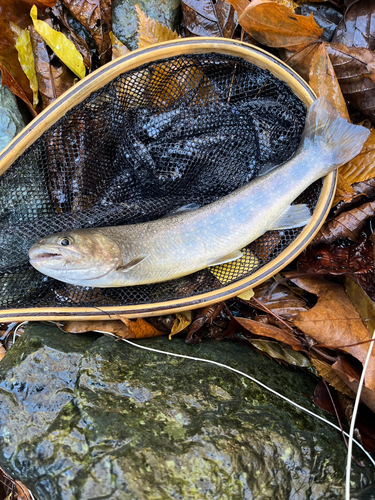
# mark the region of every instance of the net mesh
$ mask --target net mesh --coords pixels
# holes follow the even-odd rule
[[[115,306],[151,303],[187,297],[214,290],[249,275],[274,258],[294,240],[302,228],[269,232],[247,247],[239,261],[204,270],[179,279],[157,284],[120,288],[99,289],[69,285],[44,276],[32,268],[28,261],[28,248],[40,238],[55,232],[71,229],[119,225],[156,219],[181,206],[192,203],[203,205],[214,201],[246,183],[256,175],[262,167],[280,164],[294,154],[301,136],[306,112],[305,106],[284,82],[277,79],[267,71],[236,57],[211,53],[175,57],[148,64],[121,75],[91,95],[72,109],[28,148],[0,178],[0,309],[63,306]],[[297,201],[306,203],[313,211],[321,190],[320,180],[303,193]]]

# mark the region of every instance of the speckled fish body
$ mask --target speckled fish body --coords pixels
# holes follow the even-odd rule
[[[307,116],[303,137],[294,157],[282,165],[215,202],[195,210],[179,213],[157,220],[134,225],[74,230],[53,235],[38,242],[29,251],[30,261],[33,266],[44,274],[68,283],[98,287],[117,287],[159,282],[181,277],[207,267],[231,261],[241,257],[241,249],[270,229],[284,229],[303,226],[309,221],[311,216],[306,205],[290,205],[313,182],[348,161],[359,153],[369,134],[368,129],[350,124],[342,118],[326,99],[319,97],[311,107]]]

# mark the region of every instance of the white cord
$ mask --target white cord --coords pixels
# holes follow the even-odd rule
[[[359,405],[362,389],[364,384],[365,376],[372,351],[374,344],[371,340],[367,354],[358,386],[356,397],[354,405],[349,434],[348,449],[347,460],[346,475],[345,496],[345,500],[350,500],[350,484],[351,470],[352,450],[354,438],[353,439],[354,433],[355,423]],[[375,329],[372,338],[372,340],[375,340]]]
[[[142,349],[176,357],[194,360],[212,364],[220,367],[225,368],[251,380],[268,391],[284,400],[295,407],[324,422],[337,430],[341,433],[341,429],[337,426],[328,420],[289,399],[251,376],[227,365],[208,359],[189,356],[151,348],[133,342],[126,339],[118,339]],[[352,440],[366,455],[375,467],[375,461],[367,451],[363,447],[360,443],[352,437]],[[95,332],[113,336],[117,338],[114,334],[107,332],[95,330]],[[343,431],[346,436],[350,438],[349,434]]]

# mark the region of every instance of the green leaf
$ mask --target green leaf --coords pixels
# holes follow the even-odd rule
[[[45,42],[68,68],[80,78],[84,78],[86,71],[83,61],[82,55],[78,52],[73,43],[63,34],[53,29],[46,23],[37,19],[37,9],[34,4],[30,13],[31,18],[32,18],[35,30],[38,32]]]
[[[38,82],[36,73],[35,68],[35,63],[29,31],[26,29],[22,30],[16,25],[10,21],[10,25],[13,32],[17,36],[15,46],[17,50],[18,54],[18,58],[21,66],[29,81],[31,90],[33,91],[33,108],[35,109],[37,105],[39,100],[38,91]]]

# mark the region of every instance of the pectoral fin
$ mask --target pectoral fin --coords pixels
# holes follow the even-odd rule
[[[160,218],[165,218],[184,213],[196,210],[202,206],[196,203],[191,203],[186,205],[185,205],[172,210],[172,211],[166,214],[162,217]]]
[[[268,230],[274,230],[289,229],[303,226],[309,223],[311,219],[310,210],[306,204],[297,204],[295,205],[289,205],[287,209],[275,220],[272,226]]]
[[[145,260],[148,256],[149,255],[144,255],[137,257],[132,260],[129,262],[119,266],[119,267],[116,268],[117,271],[122,272],[127,272],[132,269]]]
[[[207,264],[207,267],[215,266],[218,265],[234,261],[241,258],[243,256],[242,252],[238,250],[227,255],[211,261]]]

